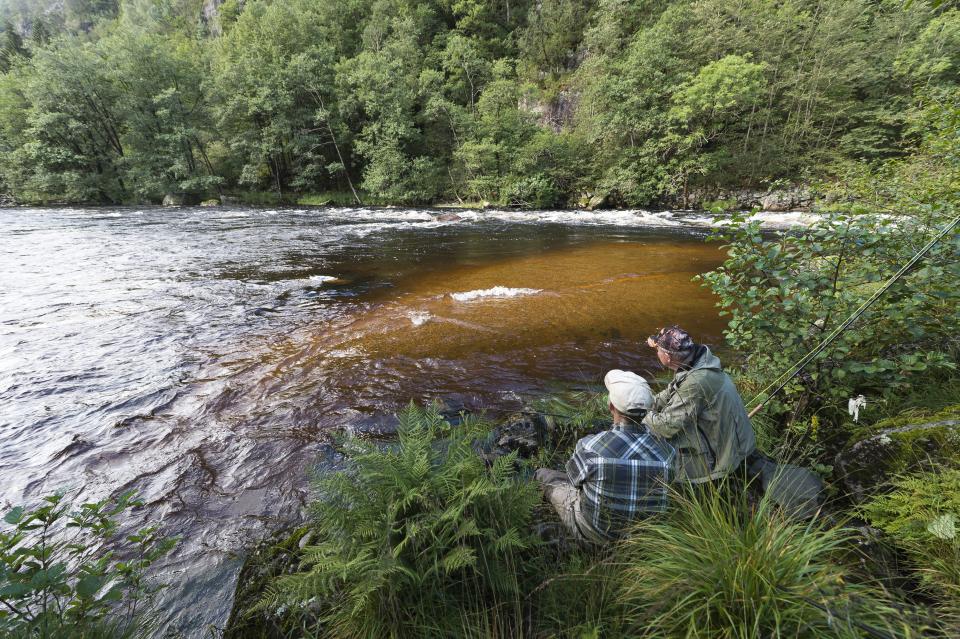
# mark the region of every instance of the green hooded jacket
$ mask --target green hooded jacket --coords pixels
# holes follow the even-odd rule
[[[652,414],[647,415],[644,422],[653,432],[669,441],[677,450],[675,465],[675,479],[699,483],[722,477],[742,464],[744,460],[755,448],[755,436],[742,400],[729,376],[722,369],[720,361],[706,346],[699,345],[689,366],[677,371],[674,378],[665,390],[656,395]]]

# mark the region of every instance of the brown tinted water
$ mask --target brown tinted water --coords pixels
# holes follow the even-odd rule
[[[719,344],[722,325],[711,295],[690,278],[717,266],[723,255],[685,220],[635,214],[468,214],[458,221],[439,222],[431,211],[399,210],[268,211],[184,209],[19,209],[0,212],[0,500],[13,505],[65,487],[78,498],[96,498],[133,487],[147,503],[134,524],[153,522],[185,538],[161,576],[174,587],[165,593],[167,621],[194,636],[225,621],[240,555],[253,541],[301,516],[309,467],[336,459],[328,444],[330,432],[390,424],[392,413],[409,401],[443,400],[450,409],[512,409],[553,387],[596,387],[607,368],[622,367],[652,374],[658,368],[642,340],[661,325],[679,322],[703,342]]]

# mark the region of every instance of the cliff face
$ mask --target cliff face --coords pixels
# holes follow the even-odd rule
[[[518,105],[520,109],[536,115],[539,125],[552,130],[556,133],[571,126],[580,100],[580,92],[568,87],[561,90],[556,97],[550,100],[541,100],[525,97]]]
[[[223,31],[218,16],[218,10],[225,0],[203,0],[201,8],[201,19],[207,27],[208,31],[213,35],[220,35]]]

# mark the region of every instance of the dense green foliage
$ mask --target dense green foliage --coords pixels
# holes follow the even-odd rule
[[[119,526],[118,518],[131,508],[142,504],[127,493],[114,500],[86,503],[73,512],[61,494],[45,497],[41,505],[30,511],[18,506],[6,514],[4,520],[11,528],[0,531],[0,634],[6,637],[140,637],[149,631],[149,601],[159,587],[146,577],[147,568],[173,548],[177,540],[160,536],[155,527],[148,527],[128,535],[118,544]]]
[[[889,534],[896,546],[905,553],[913,572],[938,604],[938,612],[955,634],[960,628],[960,538],[957,534],[957,523],[960,518],[960,471],[954,468],[936,472],[928,472],[898,478],[892,482],[891,492],[877,496],[862,507],[863,514],[871,524]]]
[[[851,159],[873,161],[903,156],[919,139],[909,120],[912,108],[929,96],[957,91],[960,66],[960,12],[948,3],[854,0],[783,1],[531,0],[291,0],[230,0],[219,6],[194,0],[72,0],[58,10],[12,0],[0,4],[5,23],[0,41],[0,178],[7,193],[23,201],[157,201],[168,192],[200,198],[227,192],[268,190],[291,201],[301,194],[353,191],[379,202],[487,201],[526,207],[598,204],[701,203],[727,191],[837,176]]]
[[[887,570],[915,580],[933,601],[943,633],[952,637],[960,626],[960,557],[954,528],[960,502],[960,486],[956,484],[955,413],[960,345],[960,294],[956,285],[960,271],[960,232],[954,229],[799,374],[754,422],[762,448],[809,463],[826,475],[841,506],[849,499],[845,486],[867,502],[846,514],[864,517],[884,533],[880,539],[908,559]],[[960,213],[960,128],[960,105],[956,97],[933,93],[904,123],[919,139],[914,153],[875,164],[848,167],[841,182],[826,189],[817,207],[825,214],[811,227],[789,234],[761,234],[755,224],[736,225],[718,233],[727,244],[729,258],[719,269],[703,276],[730,318],[725,337],[745,358],[737,380],[747,400],[766,398],[773,382],[832,332]],[[846,415],[847,399],[861,394],[869,400],[858,426]],[[851,454],[841,473],[832,464]],[[875,444],[855,450],[867,439]],[[940,429],[922,427],[934,421]]]
[[[861,637],[863,623],[895,637],[913,636],[910,625],[885,592],[862,580],[846,556],[855,546],[851,532],[816,522],[793,522],[764,499],[751,506],[734,491],[675,492],[670,513],[641,522],[625,542],[604,550],[535,540],[531,523],[539,492],[532,481],[512,469],[529,464],[511,454],[486,467],[474,451],[488,428],[475,419],[451,428],[433,409],[410,408],[401,415],[400,442],[384,447],[348,444],[349,470],[322,478],[308,529],[275,546],[276,565],[270,568],[266,593],[227,634],[231,637],[509,636],[514,637],[754,637],[758,636]],[[583,428],[595,402],[591,399],[575,409],[563,429]]]
[[[729,257],[721,268],[704,276],[705,282],[717,293],[730,321],[725,334],[729,343],[748,357],[745,377],[768,384],[822,341],[958,215],[957,185],[960,178],[960,138],[956,135],[960,106],[956,101],[935,101],[911,124],[926,134],[920,151],[906,159],[888,162],[875,169],[850,172],[843,192],[830,194],[821,207],[825,215],[801,232],[764,237],[756,223],[736,225],[718,234],[728,245]],[[930,251],[924,260],[887,290],[855,325],[812,361],[776,401],[775,407],[792,409],[795,415],[824,408],[845,412],[847,399],[860,393],[887,398],[906,392],[921,379],[955,369],[960,348],[960,290],[956,285],[960,272],[960,235],[954,230]]]
[[[488,469],[474,451],[473,439],[483,431],[470,419],[453,429],[435,409],[411,406],[400,414],[399,445],[384,449],[371,444],[352,444],[351,469],[318,479],[318,497],[313,518],[315,539],[303,550],[300,572],[276,579],[255,611],[282,608],[300,625],[327,636],[370,637],[457,636],[469,630],[484,636],[514,636],[522,621],[522,563],[535,560],[530,551],[537,545],[530,526],[532,512],[540,497],[536,487],[515,477],[515,456],[502,457]],[[315,624],[303,624],[302,616],[317,610]]]

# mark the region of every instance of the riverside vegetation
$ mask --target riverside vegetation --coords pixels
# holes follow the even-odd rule
[[[201,90],[230,68],[231,118],[191,129],[213,165],[233,166],[234,174],[191,173],[224,187],[242,182],[285,192],[311,165],[301,162],[308,147],[327,163],[332,131],[346,161],[314,174],[302,189],[339,188],[348,175],[362,175],[363,189],[389,198],[467,196],[509,201],[516,184],[577,184],[557,191],[572,198],[584,184],[609,186],[626,203],[797,166],[830,167],[812,227],[791,233],[761,234],[756,226],[736,219],[715,238],[725,243],[729,259],[717,270],[703,275],[729,319],[726,338],[736,357],[727,361],[746,399],[752,398],[778,373],[807,353],[956,215],[960,190],[960,102],[952,85],[958,46],[930,45],[957,34],[957,10],[916,3],[818,3],[820,14],[790,2],[510,5],[510,18],[524,27],[505,32],[485,11],[506,16],[507,5],[454,3],[450,30],[494,38],[483,52],[510,44],[523,54],[511,63],[482,67],[492,75],[470,75],[469,64],[445,68],[424,46],[438,31],[407,31],[448,5],[226,4],[220,38],[149,37],[129,41],[159,47],[172,41],[193,65],[217,62],[203,82],[182,85]],[[764,500],[752,502],[723,493],[689,496],[680,487],[666,515],[639,523],[627,540],[598,552],[543,541],[533,522],[549,517],[530,478],[532,467],[561,463],[579,434],[602,421],[604,397],[543,400],[542,412],[569,415],[550,419],[551,444],[487,464],[478,453],[492,425],[469,415],[453,425],[432,406],[402,412],[399,440],[384,445],[345,439],[346,469],[317,479],[312,517],[293,533],[252,553],[239,586],[227,637],[518,636],[747,638],[757,636],[952,637],[960,634],[960,241],[950,234],[754,419],[761,449],[779,459],[815,468],[828,483],[825,511],[812,521],[792,521]],[[128,608],[111,602],[112,584],[131,584],[111,555],[97,561],[53,560],[51,551],[85,553],[96,541],[50,547],[37,527],[52,515],[48,505],[28,514],[14,510],[0,539],[0,623],[27,636],[53,636],[89,622],[123,636]],[[116,82],[105,46],[121,47],[131,6],[86,36],[70,36],[25,49],[2,79],[3,118],[20,118],[20,136],[111,121],[38,111],[33,101],[83,76],[65,63],[84,64]],[[47,160],[6,164],[11,188],[81,199],[111,194],[121,199],[151,182],[131,179],[145,156],[127,146],[121,156],[49,155],[53,138],[4,136],[5,151]],[[592,94],[596,121],[579,111],[570,129],[543,131],[518,104],[521,77],[560,96],[576,81],[632,83],[622,94]],[[590,74],[568,68],[569,58],[523,48],[531,14],[549,16],[548,6],[587,12],[573,21],[588,26],[573,44],[555,45],[581,52],[580,45],[604,40],[617,46],[591,49],[579,68],[598,64]],[[420,93],[420,81],[447,82],[456,75],[464,96],[442,135]],[[682,100],[740,89],[756,78],[763,101],[682,110]],[[588,166],[593,181],[553,182],[563,158]],[[729,51],[769,44],[802,70],[788,72],[755,51]],[[316,93],[284,101],[298,78],[328,78]],[[573,150],[602,122],[610,145],[589,146],[591,156]],[[855,424],[846,412],[846,398],[864,394],[869,404]],[[35,103],[88,109],[82,93]],[[219,113],[225,102],[202,99],[182,113]],[[171,103],[151,101],[143,116],[172,117]],[[434,183],[429,158],[443,158],[450,174]],[[150,198],[168,190],[188,190],[176,180],[155,183]],[[350,108],[344,111],[329,86],[349,87]],[[704,144],[683,148],[678,131],[693,131]],[[256,95],[260,108],[241,102],[250,98],[243,87],[274,87]],[[96,94],[138,98],[136,76],[129,77],[129,91]],[[282,48],[274,38],[298,33],[300,45]],[[236,143],[214,142],[211,130],[231,131]],[[148,129],[186,153],[182,138]],[[430,144],[446,139],[446,154],[427,155]],[[849,39],[871,33],[868,54]],[[497,137],[508,124],[531,137]],[[525,56],[541,55],[546,67],[524,67]],[[63,82],[33,80],[61,68]],[[429,59],[442,71],[403,65]],[[536,162],[515,164],[537,144]],[[547,17],[536,32],[552,43]],[[798,99],[778,118],[785,94]],[[116,128],[121,145],[133,129]],[[656,144],[679,146],[662,156]]]
[[[233,194],[253,202],[382,203],[486,202],[523,207],[701,205],[746,188],[758,191],[843,177],[851,166],[907,156],[923,134],[912,124],[915,111],[957,92],[960,58],[960,13],[952,1],[852,0],[703,0],[676,2],[657,0],[300,0],[98,0],[65,2],[0,1],[0,185],[15,201],[98,203],[188,201]]]
[[[960,240],[955,232],[943,242],[754,419],[761,448],[778,459],[815,468],[827,482],[829,498],[821,514],[809,521],[794,521],[767,501],[724,491],[690,494],[678,486],[668,513],[638,523],[626,540],[601,550],[587,550],[545,540],[536,522],[552,518],[531,478],[533,468],[565,461],[578,435],[603,424],[605,398],[600,394],[545,399],[533,407],[546,416],[544,445],[490,459],[491,423],[473,415],[450,421],[435,408],[411,406],[400,415],[399,439],[393,443],[343,439],[344,469],[317,478],[311,516],[300,528],[254,550],[243,569],[226,637],[491,637],[879,637],[955,637],[960,631],[960,492],[960,405],[958,288]],[[923,138],[912,155],[856,171],[821,201],[821,221],[802,231],[764,236],[751,224],[726,225],[716,234],[727,246],[728,260],[702,277],[730,318],[726,339],[736,350],[730,366],[744,395],[751,399],[774,375],[806,353],[956,215],[960,165],[960,105],[934,102],[916,116]],[[19,597],[36,597],[30,563],[4,559],[0,597],[7,607],[2,621],[24,627],[38,618],[10,610]],[[91,589],[71,577],[53,593],[64,598],[65,623],[74,623],[71,610],[86,611]],[[16,530],[5,537],[5,557],[44,556],[44,549]],[[845,411],[846,398],[862,393],[870,399],[857,424]],[[95,601],[103,623],[113,623],[126,609],[100,604],[102,585]],[[18,511],[7,520],[17,527],[24,515]]]

